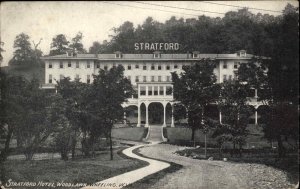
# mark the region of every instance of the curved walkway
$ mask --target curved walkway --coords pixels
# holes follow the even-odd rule
[[[81,189],[107,189],[112,188],[117,189],[133,183],[147,176],[162,170],[169,167],[170,165],[171,164],[167,163],[147,158],[142,157],[135,154],[132,151],[138,148],[145,146],[150,146],[148,145],[138,145],[126,149],[122,151],[126,156],[148,162],[149,164],[148,166],[135,170],[116,176],[96,183],[92,186],[88,186]],[[149,144],[151,145],[158,144],[154,142],[155,143]]]

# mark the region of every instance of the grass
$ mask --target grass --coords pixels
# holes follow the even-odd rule
[[[164,136],[168,138],[168,143],[179,145],[193,146],[193,142],[191,142],[191,138],[192,132],[190,128],[184,127],[166,127],[164,132]],[[249,125],[247,129],[249,130],[249,134],[246,140],[247,144],[246,143],[245,148],[260,148],[269,147],[272,145],[267,140],[263,138],[263,133],[262,128],[261,126],[257,126],[253,124],[249,124]],[[195,133],[195,137],[196,145],[198,145],[203,146],[204,142],[204,135],[201,130],[197,130]],[[207,141],[208,145],[212,147],[216,146],[216,144],[215,139],[214,139],[210,137],[211,133],[208,133],[207,137]]]
[[[142,139],[146,136],[147,132],[147,128],[141,127],[123,127],[121,128],[116,128],[112,129],[112,137],[115,138],[127,140],[138,141],[142,141]]]
[[[114,151],[114,160],[110,161],[109,151],[98,152],[95,158],[79,158],[74,160],[64,161],[57,159],[35,161],[7,160],[2,168],[5,169],[0,172],[5,172],[5,176],[6,180],[11,179],[18,182],[24,181],[35,182],[43,181],[44,182],[48,182],[81,183],[85,183],[89,184],[97,182],[120,174],[133,170],[146,166],[149,163],[131,158],[118,154],[125,148],[121,148],[117,151]]]

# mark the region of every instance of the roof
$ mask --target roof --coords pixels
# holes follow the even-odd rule
[[[67,54],[51,56],[46,56],[42,57],[42,59],[47,60],[51,60],[72,59],[81,59],[102,60],[112,60],[116,61],[121,60],[159,60],[157,61],[166,60],[194,60],[206,58],[215,59],[250,59],[255,56],[247,53],[246,56],[241,57],[236,54],[198,54],[198,58],[193,58],[191,53],[173,54],[165,54],[161,53],[159,58],[154,58],[153,54],[122,54],[122,58],[116,58],[116,54],[78,54],[75,56],[67,56]]]

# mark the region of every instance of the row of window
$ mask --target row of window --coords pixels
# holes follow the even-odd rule
[[[224,74],[223,77],[223,81],[231,80],[236,79],[236,75],[228,75]]]
[[[234,62],[233,68],[236,69],[238,69],[238,67],[240,63],[241,62]],[[227,69],[228,67],[228,65],[225,61],[223,64],[223,69]]]
[[[167,95],[168,96],[172,95],[172,87],[170,86],[166,86],[166,90],[164,92],[164,87],[162,86],[148,86],[148,94],[145,92],[147,92],[146,90],[146,86],[141,86],[140,89],[140,95],[143,96],[147,96],[145,95],[152,96],[159,96],[157,95],[163,96]]]
[[[59,68],[62,68],[60,69],[64,68],[64,64],[61,60],[59,63]],[[75,68],[80,68],[80,66],[79,61],[76,61],[75,64]],[[72,67],[72,63],[73,62],[69,61],[68,60],[67,67],[72,68],[73,66]],[[90,68],[91,66],[91,65],[90,61],[87,61],[86,66],[86,68]],[[53,64],[51,62],[48,64],[48,68],[53,68]]]
[[[51,83],[49,84],[53,83],[53,77],[50,73],[48,83]],[[87,75],[87,77],[85,78],[87,78],[86,82],[89,83],[91,83],[91,75]],[[80,79],[79,74],[76,74],[75,77],[76,80],[79,80]],[[65,76],[61,74],[60,76],[60,80],[62,80]]]
[[[149,81],[154,82],[160,82],[164,81],[169,82],[171,81],[171,76],[165,76],[163,81],[163,77],[161,76],[147,76],[149,77],[145,76],[135,76],[135,82],[151,82]],[[127,76],[127,79],[131,81],[132,80],[131,76]]]
[[[162,70],[164,66],[165,71],[166,70],[170,70],[171,68],[171,66],[169,65],[161,66],[163,65],[151,65],[149,69],[147,65],[143,65],[142,68],[144,70],[149,70],[147,69],[154,70]],[[234,62],[233,68],[236,69],[238,69],[238,64],[239,66],[240,62]],[[173,69],[181,69],[182,67],[182,66],[175,64],[174,66],[173,64]],[[228,65],[225,61],[223,64],[223,69],[227,69],[228,67]],[[90,61],[87,61],[86,66],[86,68],[90,68],[91,66],[91,65]],[[127,65],[128,66],[124,69],[131,70],[133,69],[132,65]],[[72,66],[72,62],[70,61],[68,61],[67,67],[71,68]],[[59,68],[64,68],[64,65],[62,61],[59,64]],[[75,68],[79,68],[79,61],[76,61],[75,64]],[[104,65],[103,68],[104,70],[108,70],[109,68],[109,66],[108,65]],[[136,69],[140,69],[140,65],[138,64],[137,64],[133,67]],[[53,64],[50,62],[48,66],[48,68],[53,68]],[[96,65],[96,68],[100,68],[100,64],[98,62]],[[116,66],[115,63],[112,67]]]

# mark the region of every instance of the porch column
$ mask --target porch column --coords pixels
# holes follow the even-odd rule
[[[124,125],[127,125],[127,120],[126,111],[124,109]]]
[[[255,109],[255,125],[259,124],[258,123],[258,116],[257,109]]]
[[[163,114],[164,118],[163,127],[166,127],[166,105],[167,104],[163,103],[164,115]]]
[[[222,124],[222,114],[220,110],[219,113],[219,123]]]
[[[172,104],[171,108],[172,107],[171,120],[171,127],[174,127],[174,114],[173,116],[174,110],[174,105]]]
[[[256,88],[255,91],[255,98],[258,98],[258,93],[256,92],[258,92]]]
[[[140,107],[141,104],[138,104],[138,120],[137,127],[138,127],[142,126],[140,125],[141,121],[141,115],[139,114],[141,114],[140,110],[141,112]]]
[[[145,127],[148,127],[149,126],[148,117],[148,103],[145,103],[146,109],[146,114]]]

